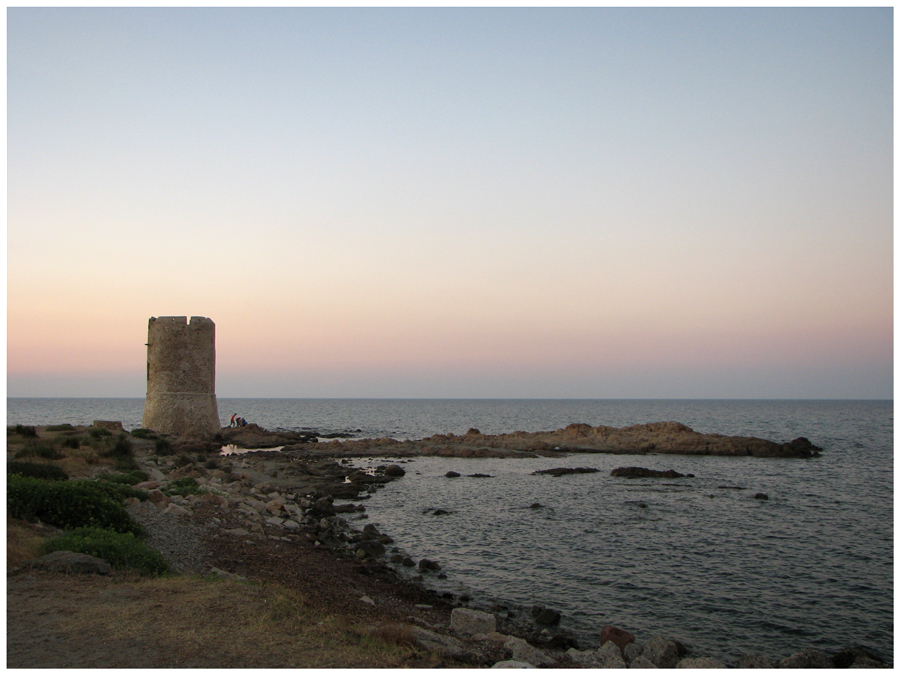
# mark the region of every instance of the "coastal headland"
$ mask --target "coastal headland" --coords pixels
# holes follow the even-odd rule
[[[437,560],[415,560],[385,533],[367,522],[365,500],[382,486],[405,475],[404,465],[416,456],[451,453],[458,457],[561,455],[575,447],[622,454],[629,443],[639,443],[640,455],[656,451],[646,439],[696,437],[686,426],[663,423],[603,432],[583,424],[546,434],[437,436],[417,442],[345,440],[318,443],[316,434],[267,431],[255,426],[222,430],[212,452],[194,437],[165,439],[148,433],[112,433],[144,479],[132,485],[146,496],[127,500],[127,512],[147,530],[147,543],[166,557],[177,576],[153,581],[127,573],[79,574],[22,546],[22,542],[52,537],[56,527],[8,520],[8,664],[12,667],[401,667],[487,667],[500,663],[549,667],[833,667],[848,664],[884,665],[868,654],[847,650],[831,655],[804,648],[792,655],[744,654],[739,662],[726,664],[660,635],[635,635],[613,626],[597,626],[598,644],[581,645],[564,629],[565,619],[550,607],[473,607],[473,598],[429,590],[427,577],[454,574]],[[97,480],[122,469],[95,441],[105,438],[90,428],[60,425],[33,429],[39,442],[62,450],[40,463],[60,466],[72,480]],[[27,461],[28,438],[9,428],[8,460]],[[353,466],[353,456],[393,458],[366,470]],[[749,439],[743,449],[781,447],[792,446]],[[717,447],[742,456],[738,440],[721,440]],[[700,448],[700,439],[677,447]],[[229,608],[218,613],[200,607]]]

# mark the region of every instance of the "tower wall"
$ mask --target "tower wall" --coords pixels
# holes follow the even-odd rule
[[[221,430],[215,392],[215,323],[209,318],[193,316],[188,324],[187,317],[176,317],[153,317],[149,319],[147,351],[147,391],[142,426],[160,433],[179,435],[188,432],[211,436]]]

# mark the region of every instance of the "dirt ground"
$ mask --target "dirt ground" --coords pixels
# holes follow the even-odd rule
[[[502,648],[490,649],[477,660],[461,664],[414,647],[407,628],[414,625],[437,631],[447,628],[452,605],[416,584],[398,579],[385,565],[337,556],[333,551],[306,543],[261,540],[250,543],[239,537],[209,537],[206,542],[213,560],[248,581],[175,577],[154,579],[116,572],[108,576],[66,574],[10,568],[7,578],[7,668],[162,668],[397,667],[486,666],[504,658]]]

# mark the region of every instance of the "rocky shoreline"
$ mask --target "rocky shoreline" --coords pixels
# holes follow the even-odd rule
[[[640,455],[654,454],[744,456],[775,458],[812,458],[820,456],[822,449],[803,437],[787,442],[777,442],[759,438],[700,433],[678,422],[657,422],[616,428],[600,425],[595,427],[576,423],[555,431],[535,432],[518,431],[508,434],[486,435],[473,428],[463,435],[439,434],[423,439],[401,441],[391,438],[334,440],[327,443],[318,443],[315,433],[283,432],[267,432],[255,425],[234,429],[223,429],[219,439],[243,448],[283,447],[285,451],[296,450],[333,457],[392,456],[515,457],[562,456],[568,453],[594,453]]]
[[[226,445],[253,444],[259,449],[227,455],[218,454],[223,444],[216,441],[216,454],[198,454],[191,460],[187,449],[196,449],[195,439],[176,439],[173,456],[160,457],[150,452],[135,452],[135,458],[151,479],[134,487],[149,491],[148,501],[131,500],[128,509],[150,532],[148,543],[162,553],[177,572],[233,579],[254,578],[264,567],[277,566],[283,575],[303,551],[316,550],[388,585],[388,595],[418,598],[414,612],[404,617],[411,623],[409,638],[416,647],[449,659],[448,663],[501,667],[744,667],[888,667],[870,654],[849,648],[831,656],[808,648],[780,660],[757,654],[744,654],[736,664],[692,654],[688,648],[663,636],[638,637],[612,626],[598,627],[600,648],[583,648],[571,635],[558,628],[559,613],[539,606],[518,614],[496,606],[494,613],[468,608],[470,598],[427,589],[427,577],[446,574],[439,561],[413,560],[385,533],[368,523],[364,501],[378,488],[405,475],[403,465],[411,455],[389,451],[410,444],[395,442],[374,445],[384,453],[342,451],[364,441],[314,442],[315,435],[263,431],[259,427],[221,430]],[[369,470],[356,469],[346,454],[398,458]],[[191,478],[203,491],[185,496],[167,493],[167,486]],[[360,612],[364,605],[390,605],[388,600],[363,596],[356,599]],[[580,468],[545,471],[551,476],[594,471]],[[403,567],[414,568],[412,578],[397,571]],[[590,433],[584,429],[568,430],[580,438]],[[458,449],[472,447],[471,438]],[[519,452],[501,447],[500,452]]]

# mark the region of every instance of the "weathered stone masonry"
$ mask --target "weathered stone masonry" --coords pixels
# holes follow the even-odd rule
[[[186,316],[175,317],[153,317],[149,319],[147,351],[147,391],[142,426],[160,433],[178,435],[188,432],[210,436],[221,430],[215,392],[215,323],[210,319],[193,315],[188,323]]]

